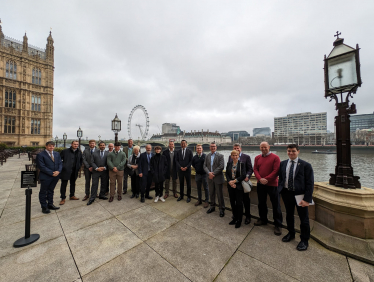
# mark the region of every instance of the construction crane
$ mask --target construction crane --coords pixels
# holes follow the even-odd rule
[[[142,129],[143,125],[139,124],[136,124],[136,126],[138,126],[142,137],[143,139],[143,130]]]

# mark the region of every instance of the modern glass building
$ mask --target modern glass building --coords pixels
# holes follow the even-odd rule
[[[350,125],[350,131],[353,132],[357,130],[358,129],[362,130],[363,129],[370,129],[374,128],[374,111],[373,114],[352,115],[350,117],[351,122]]]

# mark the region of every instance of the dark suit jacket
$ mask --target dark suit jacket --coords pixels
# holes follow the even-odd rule
[[[253,173],[253,169],[250,156],[246,154],[242,153],[242,155],[240,157],[240,162],[245,164],[245,168],[246,174],[247,176],[248,174],[249,178],[251,177]],[[232,159],[230,154],[228,161],[228,162],[232,162]]]
[[[140,154],[138,169],[139,174],[142,173],[144,177],[148,175],[148,164],[147,153],[145,152]],[[151,153],[151,160],[154,155],[154,153]]]
[[[227,163],[226,172],[227,187],[232,187],[227,183],[230,181],[236,179],[238,180],[238,183],[236,183],[236,187],[235,189],[243,190],[242,184],[241,183],[246,177],[245,163],[238,161],[238,166],[236,171],[235,178],[232,177],[232,167],[233,163],[232,161]],[[239,167],[240,164],[240,169]]]
[[[59,153],[57,152],[53,152],[54,159],[54,163],[48,153],[46,151],[42,151],[37,155],[36,160],[37,167],[39,168],[40,172],[39,178],[41,181],[44,180],[49,180],[53,178],[54,178],[53,173],[55,171],[59,171],[61,174],[62,168],[62,161]],[[60,174],[55,178],[60,178]]]
[[[168,166],[167,172],[165,173],[165,177],[166,179],[170,179],[170,168],[171,164],[170,153],[169,149],[167,149],[161,154],[164,155],[166,157]],[[177,179],[177,169],[175,160],[176,150],[174,150],[173,167],[173,172],[172,179]]]
[[[100,153],[100,149],[95,149],[95,152],[92,154],[91,159],[91,165],[93,168],[93,172],[95,172],[96,168],[101,167],[105,167],[106,169],[107,172],[108,170],[107,163],[107,159],[109,152],[110,151],[104,151],[103,159],[102,157],[101,159]]]
[[[225,180],[224,179],[223,171],[224,167],[224,156],[216,151],[215,156],[213,162],[213,166],[211,169],[211,157],[212,153],[210,153],[206,156],[204,164],[204,169],[207,174],[209,174],[209,172],[213,172],[215,176],[212,180],[210,180],[208,177],[208,181],[214,181],[217,184],[223,184]]]
[[[305,194],[303,200],[310,203],[312,202],[312,197],[314,186],[314,176],[312,166],[308,162],[304,161],[299,158],[298,161],[295,173],[294,180],[295,195]],[[279,178],[278,191],[281,191],[284,187],[285,182],[286,178],[286,171],[288,160],[281,161],[279,172]]]
[[[71,147],[70,148],[64,149],[60,154],[61,158],[63,162],[63,166],[61,174],[61,179],[64,180],[70,180],[71,175],[73,172],[73,167],[75,167],[75,178],[77,178],[79,169],[81,168],[82,164],[82,152],[78,149],[74,152]],[[77,154],[77,158],[75,158],[75,154]],[[75,161],[75,166],[74,164]]]
[[[157,156],[152,157],[150,163],[150,168],[153,175],[153,180],[156,184],[157,183],[165,181],[165,176],[167,169],[168,171],[168,166],[166,158],[164,155],[160,155],[159,162],[156,161]]]
[[[85,168],[88,169],[91,167],[92,158],[91,155],[91,150],[92,149],[88,148],[84,150],[82,156],[82,160]],[[96,147],[94,152],[96,152],[98,150]]]
[[[185,149],[185,157],[183,160],[182,149],[179,150],[175,152],[175,162],[177,170],[177,172],[179,172],[181,171],[181,167],[187,167],[187,170],[185,171],[191,171],[191,167],[193,156],[193,154],[191,150],[187,148]]]

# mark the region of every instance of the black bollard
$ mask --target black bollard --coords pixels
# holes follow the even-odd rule
[[[31,234],[30,236],[31,218],[31,198],[32,190],[29,185],[28,187],[25,191],[26,197],[26,211],[25,232],[25,236],[17,240],[13,245],[16,248],[26,246],[36,241],[40,238],[40,234]]]

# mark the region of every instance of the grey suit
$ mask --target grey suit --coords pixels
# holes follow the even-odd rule
[[[91,184],[92,172],[88,171],[91,166],[92,159],[91,156],[91,150],[92,149],[88,148],[86,149],[85,149],[82,155],[83,162],[84,166],[85,182],[85,193],[88,197],[90,194],[90,188]],[[95,152],[96,151],[99,149],[95,148]]]
[[[206,156],[204,164],[204,170],[209,176],[209,172],[213,172],[215,176],[213,179],[208,179],[209,190],[211,203],[211,207],[215,207],[215,198],[217,193],[219,208],[221,210],[225,210],[225,205],[223,195],[223,189],[224,177],[223,173],[224,165],[224,156],[216,151],[213,162],[213,166],[211,166],[211,159],[212,153],[210,153]]]
[[[124,176],[123,187],[123,191],[124,193],[127,192],[128,186],[128,177],[131,171],[132,170],[128,168],[127,164],[131,154],[129,156],[129,147],[127,146],[123,148],[123,152],[125,152],[127,159],[126,165],[124,171]],[[134,144],[132,147],[133,150],[134,146]]]
[[[92,184],[90,200],[95,200],[97,194],[98,188],[99,178],[101,178],[100,197],[104,197],[107,189],[109,175],[109,171],[107,167],[107,157],[109,153],[108,151],[104,151],[102,158],[101,155],[101,151],[97,148],[93,154],[92,153],[91,160],[91,165],[93,169],[92,174]],[[97,171],[96,169],[100,167],[104,167],[107,169],[103,171]]]

